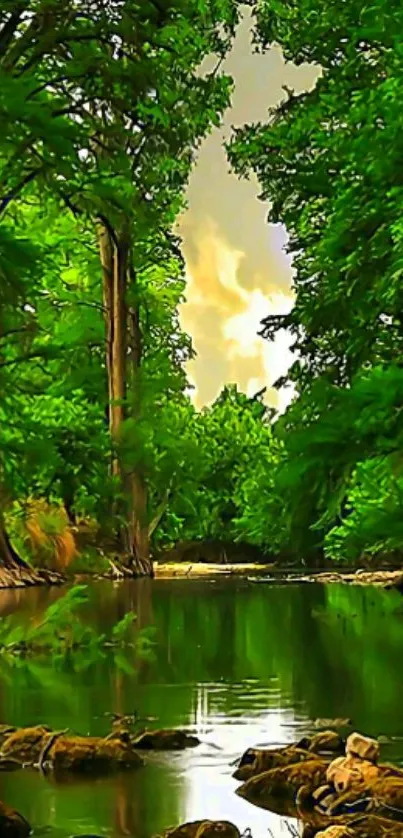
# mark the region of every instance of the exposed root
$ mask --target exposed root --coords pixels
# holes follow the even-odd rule
[[[8,589],[44,585],[62,585],[65,580],[62,574],[47,570],[38,570],[28,567],[10,567],[0,566],[0,589]]]

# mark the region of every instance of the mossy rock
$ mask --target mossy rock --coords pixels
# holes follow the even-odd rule
[[[319,759],[309,759],[296,764],[275,768],[251,778],[244,783],[237,789],[236,793],[253,804],[265,809],[273,809],[273,799],[287,799],[293,801],[300,786],[307,786],[313,790],[324,784],[326,779],[327,761]]]
[[[294,746],[289,746],[279,749],[257,749],[251,748],[246,751],[241,758],[238,766],[233,775],[235,779],[244,781],[272,769],[301,762],[312,758],[312,754],[308,751]]]
[[[82,737],[75,736],[60,736],[54,743],[50,749],[48,757],[56,774],[61,774],[65,772],[99,774],[105,773],[119,769],[132,769],[142,766],[143,762],[139,755],[135,752],[130,744],[118,738]]]
[[[160,729],[162,730],[146,731],[142,733],[136,738],[132,740],[133,748],[147,750],[182,750],[191,747],[195,747],[200,744],[200,740],[195,736],[189,734],[185,731],[172,729]]]

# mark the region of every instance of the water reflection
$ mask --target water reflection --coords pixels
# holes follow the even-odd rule
[[[0,797],[21,810],[34,826],[36,834],[56,838],[85,833],[116,838],[147,838],[174,824],[203,817],[231,819],[242,829],[251,828],[254,838],[289,834],[286,821],[256,808],[236,796],[231,763],[249,746],[289,743],[312,729],[315,717],[352,717],[355,727],[370,734],[403,736],[400,698],[403,621],[400,595],[373,589],[311,586],[271,587],[236,579],[160,581],[118,585],[100,583],[93,586],[91,604],[83,609],[83,617],[104,630],[131,609],[137,610],[139,627],[154,623],[157,628],[156,660],[142,663],[134,673],[117,667],[111,660],[101,661],[85,672],[61,671],[33,660],[12,670],[0,661],[0,720],[19,725],[45,722],[58,730],[67,726],[79,733],[105,734],[108,730],[107,711],[130,712],[137,708],[141,716],[157,716],[159,726],[187,726],[196,730],[203,743],[199,748],[178,754],[149,754],[144,770],[107,779],[56,785],[33,772],[0,775]],[[46,606],[63,593],[59,590],[0,592],[0,614],[16,612],[16,619],[39,619]],[[385,757],[403,761],[403,743],[397,740],[385,748]]]

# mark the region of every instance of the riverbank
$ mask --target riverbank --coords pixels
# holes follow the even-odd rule
[[[244,576],[254,575],[259,576],[270,573],[273,569],[274,565],[265,565],[253,563],[198,563],[182,562],[178,563],[158,562],[154,562],[154,568],[155,578],[165,578],[169,579],[178,578],[186,578],[233,575]]]
[[[328,570],[304,574],[278,569],[273,564],[269,565],[250,563],[229,564],[201,563],[172,563],[156,562],[154,566],[155,578],[194,578],[232,575],[252,577],[254,581],[264,584],[296,584],[300,583],[333,584],[371,585],[384,588],[403,588],[403,570],[376,570],[372,571],[361,569],[354,572],[347,572],[341,573]]]
[[[275,563],[265,564],[258,562],[177,562],[156,560],[154,564],[154,578],[159,579],[171,579],[229,577],[234,576],[247,578],[254,582],[271,585],[300,584],[344,584],[398,589],[403,591],[403,569],[380,569],[376,570],[360,569],[340,572],[329,569],[304,572],[278,567]],[[109,569],[99,573],[82,570],[77,573],[71,571],[63,574],[50,571],[32,569],[32,573],[28,576],[20,572],[12,574],[7,572],[0,573],[0,589],[6,589],[67,584],[73,582],[88,582],[98,580],[123,581],[134,577],[124,562],[120,562],[115,558]]]

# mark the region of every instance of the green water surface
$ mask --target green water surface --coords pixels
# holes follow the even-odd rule
[[[45,723],[56,729],[70,728],[79,734],[106,734],[110,729],[107,713],[112,711],[156,717],[155,726],[181,726],[195,730],[202,742],[198,748],[175,754],[149,754],[145,768],[105,779],[57,784],[33,771],[0,774],[0,798],[21,811],[33,826],[35,836],[58,838],[84,834],[120,838],[149,838],[167,827],[198,818],[230,819],[243,831],[249,826],[254,838],[266,838],[270,829],[275,838],[291,834],[285,820],[250,805],[234,794],[233,762],[247,747],[288,743],[313,730],[315,718],[351,717],[355,728],[368,734],[386,736],[392,741],[382,747],[385,758],[403,763],[403,599],[399,594],[371,588],[309,585],[270,586],[236,578],[214,580],[144,580],[126,584],[98,583],[91,588],[91,602],[83,615],[101,630],[118,621],[129,609],[136,609],[139,626],[156,625],[155,659],[142,661],[133,672],[126,658],[101,660],[86,669],[84,654],[80,671],[53,662],[31,660],[13,667],[0,659],[0,722],[21,725]],[[37,589],[19,592],[0,591],[0,616],[15,613],[17,619],[39,619],[43,609],[63,592]]]

